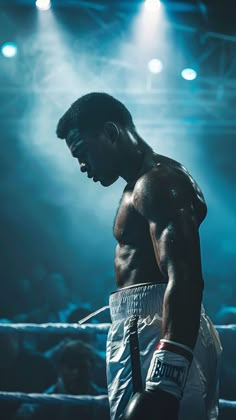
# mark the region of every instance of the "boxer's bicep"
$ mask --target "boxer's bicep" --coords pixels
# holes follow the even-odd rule
[[[168,220],[160,220],[160,216],[156,222],[154,216],[149,222],[150,230],[150,234],[157,263],[162,274],[177,285],[182,286],[186,286],[186,283],[193,283],[193,288],[202,278],[201,266],[200,243],[198,229],[194,216],[191,213],[191,209],[183,209],[179,210],[176,209],[173,217],[168,217]]]
[[[194,209],[188,199],[179,188],[163,189],[149,186],[148,194],[146,189],[137,191],[134,199],[135,207],[149,223],[150,234],[157,263],[161,272],[168,283],[164,296],[163,309],[162,336],[167,339],[181,343],[193,349],[198,334],[203,285],[200,250],[200,244],[198,230],[198,225],[195,218]]]
[[[188,211],[183,211],[181,215],[177,215],[173,221],[169,221],[168,225],[160,232],[154,221],[150,222],[150,232],[155,253],[160,270],[167,279],[168,283],[165,293],[163,303],[162,328],[162,337],[185,345],[193,349],[195,345],[199,328],[201,304],[204,285],[203,281],[201,265],[200,248],[198,230]]]
[[[198,229],[198,224],[196,220],[194,208],[184,186],[179,181],[176,177],[162,177],[155,173],[152,178],[138,184],[134,192],[134,204],[139,213],[145,218],[149,225],[150,235],[158,266],[164,276],[177,281],[192,281],[193,277],[193,270],[196,275],[201,276],[201,266],[200,245]]]

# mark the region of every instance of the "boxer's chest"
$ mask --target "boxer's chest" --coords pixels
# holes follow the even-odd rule
[[[147,238],[149,234],[149,230],[147,221],[137,212],[133,205],[133,190],[124,192],[120,202],[114,222],[114,227],[113,229],[114,235],[118,242],[124,244],[131,244],[135,245]]]

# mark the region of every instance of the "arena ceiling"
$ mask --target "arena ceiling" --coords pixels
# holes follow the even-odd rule
[[[208,25],[212,31],[221,32],[227,34],[236,35],[235,14],[236,11],[235,0],[181,0],[164,0],[162,1],[169,13],[174,14],[180,14],[189,15],[189,19],[201,25]],[[53,7],[72,8],[78,7],[83,8],[88,8],[99,11],[110,10],[115,10],[126,11],[135,10],[141,4],[143,0],[135,0],[131,1],[127,0],[81,0],[52,0]],[[31,7],[35,4],[34,0],[0,0],[0,5],[6,7],[22,6],[22,5]]]
[[[141,52],[138,45],[128,37],[131,25],[143,2],[139,0],[133,1],[117,0],[89,1],[69,0],[52,0],[52,10],[69,49],[62,49],[55,34],[55,26],[45,25],[39,39],[37,31],[39,26],[34,0],[0,0],[0,44],[8,37],[18,42],[20,52],[17,59],[17,70],[12,68],[12,64],[1,58],[0,79],[0,95],[11,109],[12,118],[16,118],[19,114],[18,110],[14,113],[12,106],[16,101],[21,104],[30,96],[44,94],[54,106],[67,97],[71,98],[76,87],[66,79],[66,66],[73,67],[77,72],[86,73],[87,90],[104,90],[120,96],[129,104],[140,104],[140,118],[146,125],[153,124],[153,116],[144,121],[142,117],[147,106],[158,105],[160,110],[159,116],[166,123],[170,114],[175,114],[175,125],[185,121],[202,125],[206,120],[210,126],[236,130],[235,106],[236,84],[236,42],[235,5],[233,0],[193,0],[181,1],[163,0],[166,18],[162,24],[171,42],[158,46],[154,39],[145,52]],[[166,61],[165,71],[157,77],[147,73],[146,66],[147,59],[159,54],[161,49],[162,60]],[[195,83],[189,84],[179,78],[180,69],[191,63],[196,67],[199,75]],[[121,47],[132,52],[121,57],[117,52]],[[60,77],[64,72],[65,76],[62,84]],[[80,94],[80,88],[75,90]]]

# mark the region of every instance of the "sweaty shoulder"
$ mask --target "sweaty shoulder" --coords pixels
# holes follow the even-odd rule
[[[206,215],[206,205],[202,194],[198,186],[184,167],[180,165],[176,167],[170,165],[160,164],[146,173],[136,182],[133,193],[133,200],[134,206],[138,212],[144,216],[147,220],[157,222],[159,220],[164,222],[171,218],[172,219],[180,212],[190,212],[196,219],[199,225],[203,221]]]

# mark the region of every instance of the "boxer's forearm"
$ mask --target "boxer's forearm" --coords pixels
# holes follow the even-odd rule
[[[199,329],[201,305],[203,290],[203,283],[202,279],[192,279],[184,283],[180,281],[169,279],[163,303],[162,337],[166,339],[181,343],[193,349],[196,342]]]

